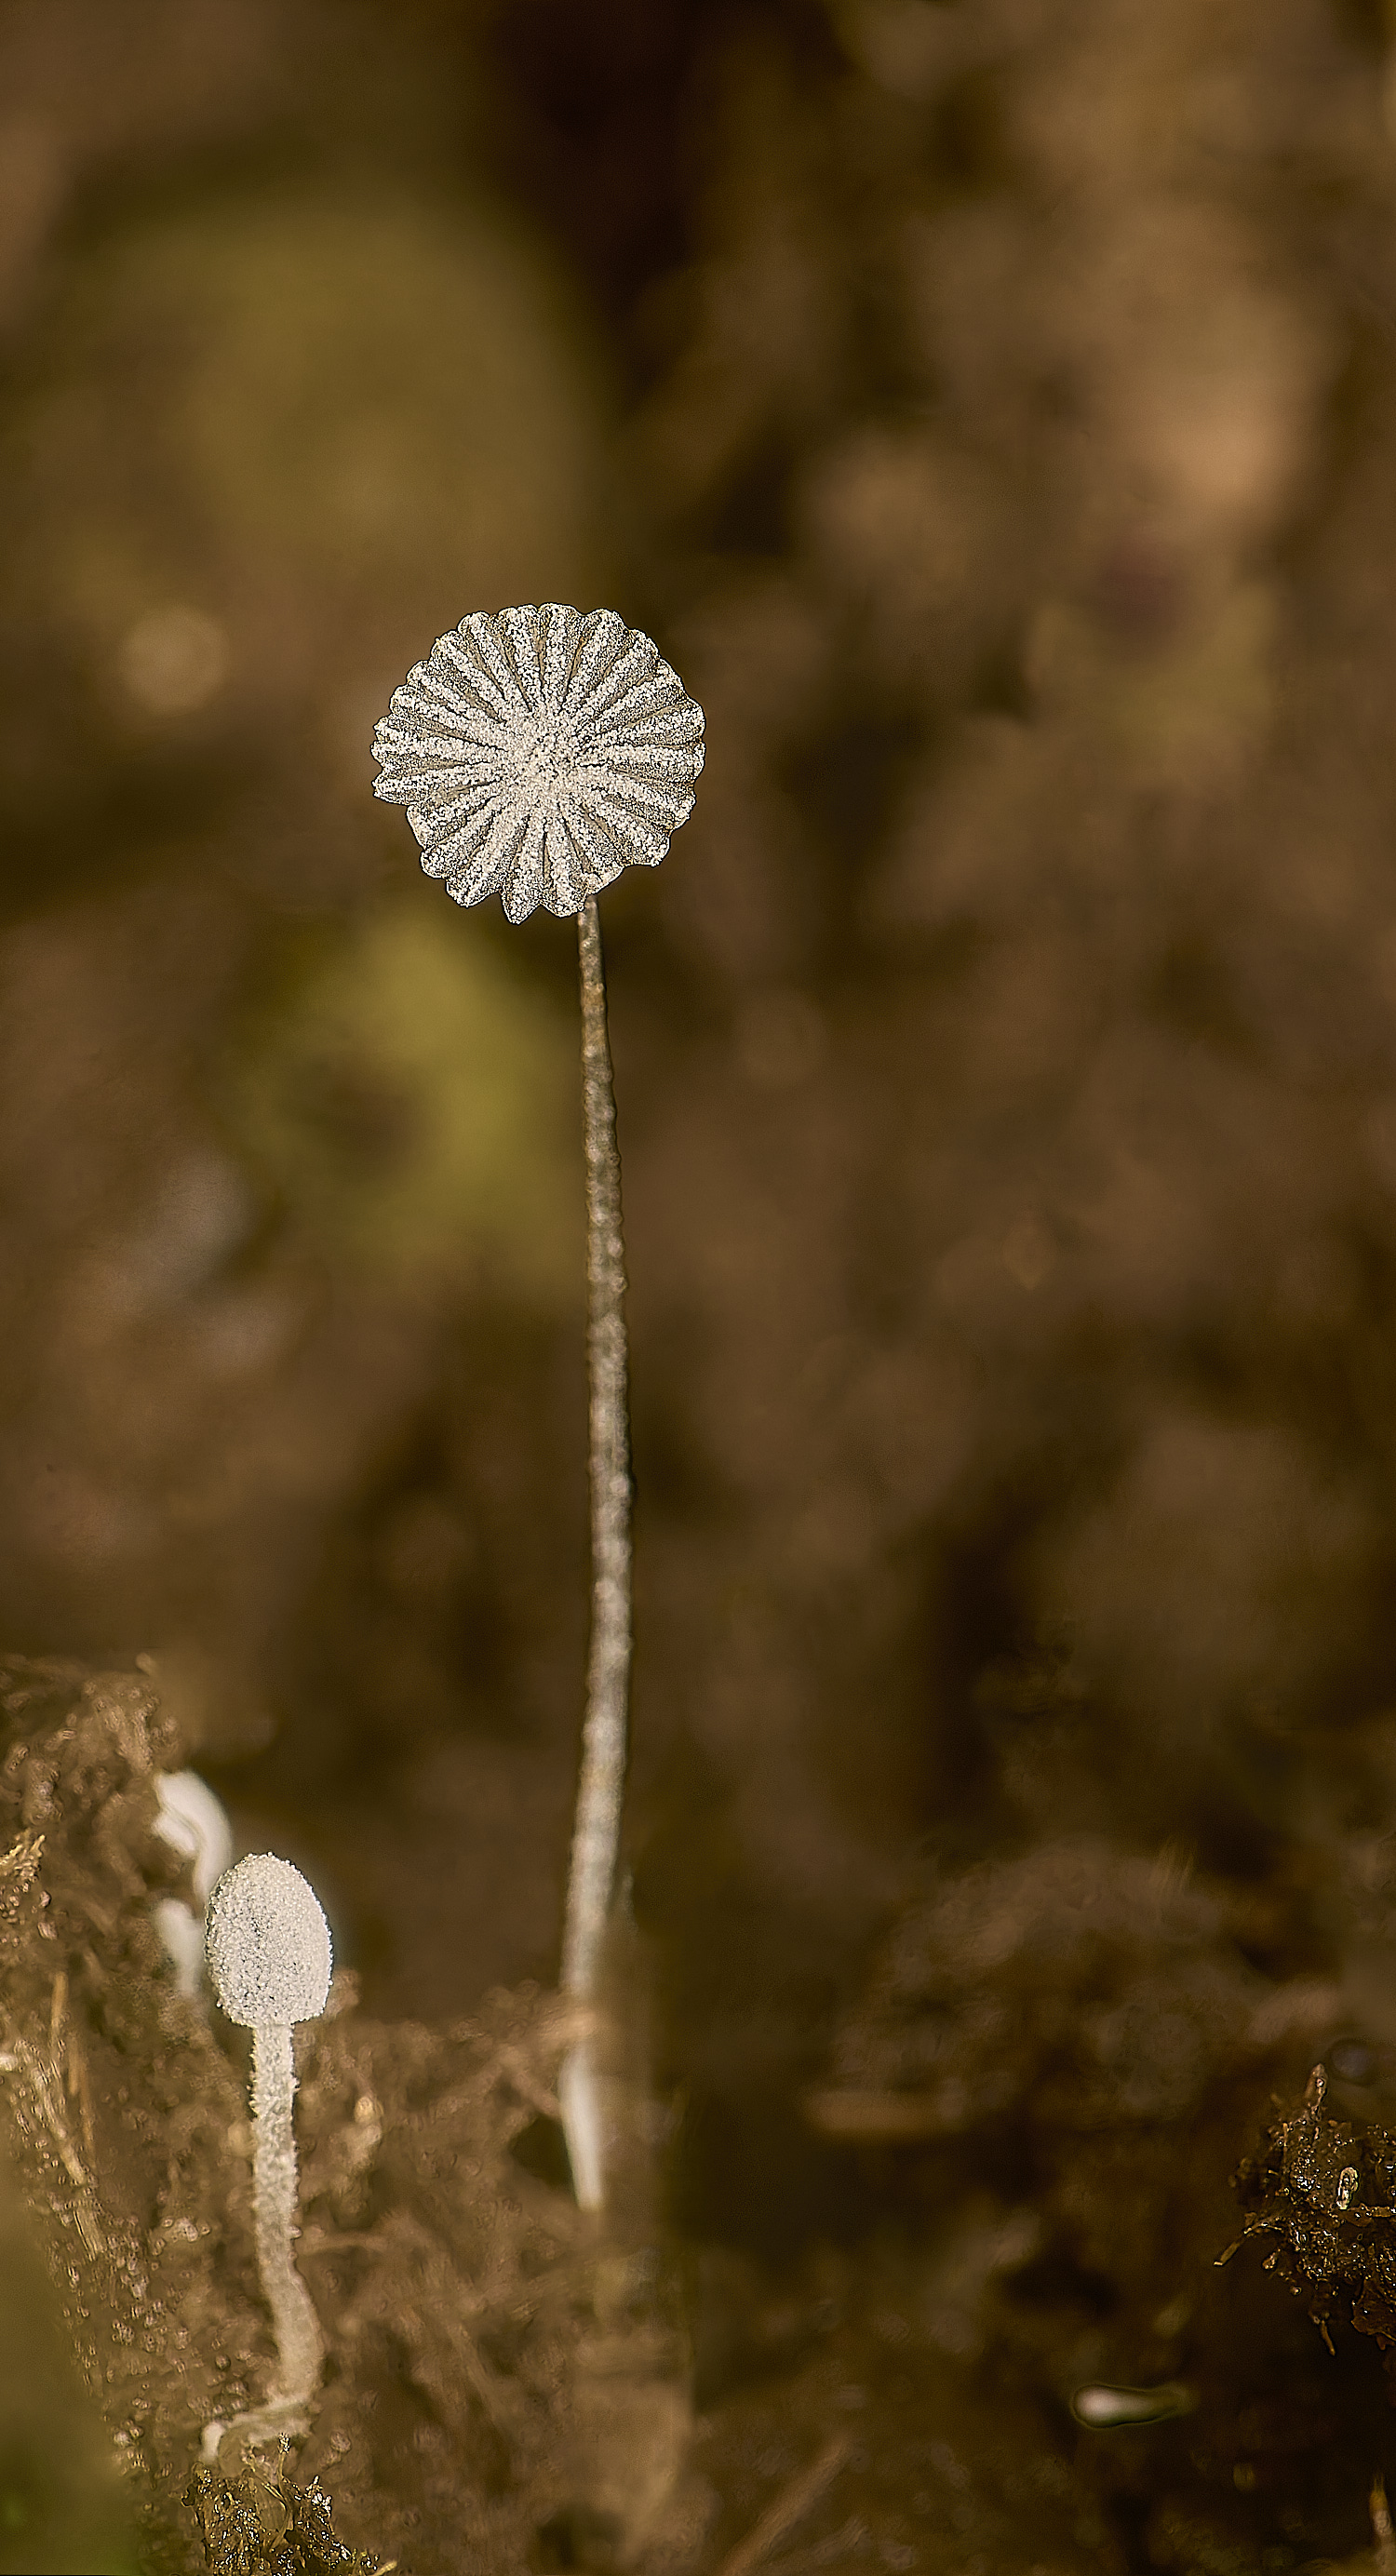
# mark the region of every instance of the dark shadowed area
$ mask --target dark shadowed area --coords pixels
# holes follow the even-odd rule
[[[1396,15],[1365,0],[4,0],[0,41],[0,2068],[9,2103],[0,2286],[33,2335],[0,2353],[0,2571],[323,2576],[343,2546],[414,2575],[1257,2576],[1396,2568],[1377,2483],[1396,2476]],[[588,1621],[586,1390],[575,931],[452,906],[372,787],[371,730],[408,667],[469,610],[546,599],[613,607],[652,635],[709,715],[698,807],[658,871],[630,870],[603,898],[631,1279],[638,1608],[626,1892],[610,1976],[626,2192],[598,2234],[572,2205],[555,2113],[557,1963]],[[256,2393],[270,2350],[250,2247],[245,2051],[165,1959],[149,1908],[189,1884],[153,1830],[160,1773],[192,1766],[226,1803],[239,1849],[284,1853],[321,1892],[344,1976],[302,2059],[303,2258],[331,2354],[322,2414],[297,2466],[334,2496],[335,2542],[291,2489],[189,2500],[203,2423]]]

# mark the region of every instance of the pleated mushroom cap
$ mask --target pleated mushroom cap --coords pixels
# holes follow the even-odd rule
[[[427,661],[411,670],[374,734],[378,798],[405,805],[427,875],[444,880],[453,899],[466,907],[498,892],[510,922],[521,922],[539,906],[567,918],[630,865],[656,866],[691,810],[704,756],[704,715],[649,637],[611,612],[547,603],[472,614],[434,643]]]

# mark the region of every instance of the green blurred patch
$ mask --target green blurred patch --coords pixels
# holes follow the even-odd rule
[[[94,2403],[82,2386],[53,2289],[34,2245],[31,2227],[8,2168],[0,2167],[0,2297],[8,2331],[0,2335],[0,2576],[137,2576],[139,2563],[132,2512],[116,2457]]]
[[[253,546],[305,555],[325,573],[348,571],[377,586],[444,556],[451,575],[506,573],[502,556],[516,549],[539,566],[557,545],[576,551],[578,489],[589,461],[585,395],[541,269],[496,221],[450,217],[417,204],[307,202],[248,210],[148,243],[127,292],[170,320],[202,313],[206,330],[183,382],[179,427],[224,522]]]
[[[337,745],[366,767],[366,736],[394,677],[466,609],[523,597],[587,598],[605,587],[596,539],[604,398],[596,353],[545,255],[488,201],[418,199],[392,190],[269,180],[236,191],[116,214],[107,233],[77,244],[27,348],[24,379],[0,403],[0,457],[13,510],[5,590],[40,627],[52,628],[113,722],[178,729],[189,707],[255,724],[262,751],[306,762],[303,707],[317,704]],[[168,699],[143,695],[130,641],[141,620],[172,609],[197,613],[217,639],[217,679]]]
[[[479,1269],[540,1300],[577,1292],[582,1273],[581,1185],[577,1155],[578,1040],[560,1013],[511,972],[488,937],[439,901],[399,902],[294,958],[269,1000],[245,1022],[228,1080],[228,1108],[237,1136],[300,1223],[333,1259],[381,1272]]]

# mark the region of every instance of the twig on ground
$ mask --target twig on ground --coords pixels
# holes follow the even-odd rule
[[[851,2444],[846,2434],[833,2436],[810,2464],[792,2478],[766,2508],[745,2538],[731,2551],[719,2570],[719,2576],[747,2576],[785,2535],[798,2524],[829,2487],[849,2457]]]

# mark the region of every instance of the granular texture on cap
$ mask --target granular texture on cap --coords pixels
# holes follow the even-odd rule
[[[249,1855],[222,1875],[209,1898],[206,1937],[207,1958],[218,1998],[229,2019],[250,2028],[290,2024],[320,2016],[328,1996],[332,1960],[330,1931],[323,1911],[308,1881],[292,1864],[272,1854]]]

